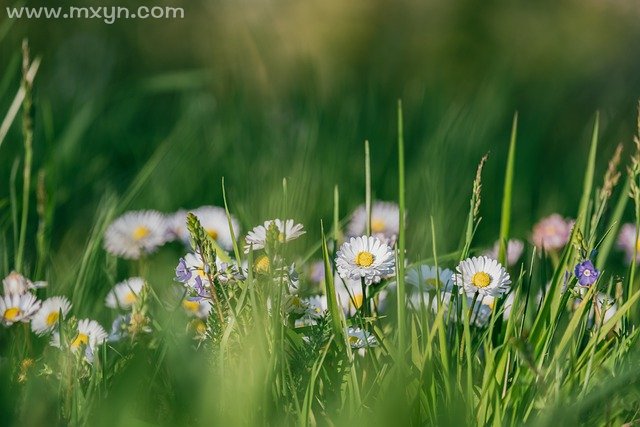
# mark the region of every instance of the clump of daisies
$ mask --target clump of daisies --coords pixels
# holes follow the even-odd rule
[[[33,292],[40,287],[46,286],[45,282],[34,283],[30,280],[22,275],[14,271],[3,279],[3,286],[4,294],[0,296],[0,319],[3,325],[7,327],[19,322],[24,323],[29,323],[40,308],[42,303]]]
[[[224,208],[207,205],[188,211],[182,209],[172,214],[166,214],[153,210],[131,211],[124,214],[112,222],[107,229],[104,236],[104,248],[112,255],[126,259],[139,259],[155,252],[167,242],[177,241],[189,246],[189,233],[186,222],[188,213],[191,213],[197,217],[206,233],[219,247],[226,251],[232,250],[240,230],[239,223],[235,217],[228,216]]]

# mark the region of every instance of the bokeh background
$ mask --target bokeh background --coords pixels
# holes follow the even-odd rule
[[[147,5],[183,6],[185,19],[121,20],[110,25],[98,20],[7,20],[3,6],[0,16],[0,62],[5,73],[0,77],[0,111],[5,113],[19,84],[20,41],[27,36],[34,56],[43,56],[35,87],[37,122],[35,168],[46,170],[51,220],[50,232],[54,270],[65,272],[81,253],[104,194],[130,195],[119,210],[150,208],[168,212],[208,204],[221,205],[221,177],[225,177],[231,208],[246,229],[277,214],[282,200],[282,178],[289,179],[289,211],[310,230],[309,244],[319,239],[320,219],[331,220],[333,187],[340,187],[342,216],[364,201],[363,140],[371,142],[373,187],[377,199],[397,200],[396,100],[404,102],[410,247],[416,257],[430,254],[428,218],[433,215],[442,252],[454,249],[460,240],[476,165],[483,154],[490,153],[485,172],[480,243],[491,244],[497,235],[504,165],[512,117],[516,110],[520,117],[514,204],[514,235],[527,239],[532,222],[553,211],[574,216],[595,112],[600,111],[601,127],[598,173],[603,172],[616,143],[623,142],[630,154],[640,87],[640,6],[633,0],[528,1],[370,0],[252,1],[158,0]],[[8,197],[11,164],[22,151],[18,121],[0,150],[0,199]],[[121,0],[115,4],[83,0],[85,6],[138,6],[140,2]],[[173,254],[169,255],[163,275],[173,267]],[[11,216],[3,211],[0,221],[6,227]]]

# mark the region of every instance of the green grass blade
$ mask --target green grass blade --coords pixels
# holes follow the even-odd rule
[[[514,114],[509,147],[505,176],[502,206],[499,241],[499,254],[498,259],[501,264],[506,265],[507,245],[509,237],[511,217],[512,195],[516,146],[518,119],[518,112]]]
[[[398,188],[399,222],[399,227],[397,265],[397,300],[398,322],[398,343],[401,353],[399,371],[404,374],[404,369],[405,359],[404,355],[406,340],[406,315],[405,311],[406,307],[405,272],[405,249],[406,241],[405,218],[405,170],[404,147],[403,122],[402,103],[399,99],[398,104]]]

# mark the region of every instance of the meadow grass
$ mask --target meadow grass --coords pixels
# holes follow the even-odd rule
[[[71,424],[76,425],[457,425],[624,424],[639,419],[638,297],[635,253],[624,275],[611,254],[629,199],[634,205],[634,224],[640,222],[640,154],[636,145],[624,183],[617,186],[619,162],[613,161],[600,185],[595,171],[606,163],[599,154],[599,117],[595,116],[589,146],[583,149],[585,162],[567,170],[583,179],[581,195],[572,215],[577,220],[562,250],[540,250],[528,243],[523,260],[509,267],[511,303],[505,295],[496,299],[484,324],[477,324],[479,299],[444,291],[439,279],[418,305],[409,302],[416,291],[407,283],[405,271],[422,264],[454,270],[462,260],[484,251],[476,236],[483,226],[498,240],[498,260],[506,267],[518,175],[518,115],[504,139],[507,152],[501,197],[487,196],[486,174],[484,153],[458,150],[480,162],[477,170],[464,171],[435,196],[423,197],[418,163],[407,150],[402,104],[398,103],[397,118],[387,123],[397,137],[392,151],[372,141],[358,147],[361,158],[335,161],[329,147],[315,160],[302,147],[298,153],[267,153],[268,162],[238,164],[234,178],[212,182],[193,168],[178,141],[200,137],[191,117],[183,120],[149,157],[125,192],[105,191],[98,205],[80,210],[76,215],[91,215],[91,228],[61,234],[52,227],[73,227],[75,217],[54,221],[53,204],[47,193],[71,179],[61,165],[74,162],[73,151],[90,119],[80,113],[68,127],[53,160],[39,157],[34,131],[32,62],[25,46],[22,84],[21,149],[15,137],[0,143],[0,150],[19,155],[6,172],[8,197],[0,200],[0,272],[4,278],[14,269],[35,280],[46,279],[49,287],[35,291],[39,298],[65,294],[74,306],[70,315],[56,327],[63,348],[49,347],[49,337],[36,337],[23,322],[1,329],[2,419],[9,425]],[[201,334],[182,310],[173,270],[187,250],[181,243],[169,243],[157,252],[134,261],[120,259],[104,250],[105,233],[117,217],[130,209],[159,208],[170,202],[164,188],[177,180],[187,193],[203,191],[224,208],[233,243],[225,252],[194,215],[187,217],[191,248],[213,270],[217,259],[234,260],[241,268],[241,277],[226,284],[211,277],[213,309],[203,321]],[[384,196],[398,203],[398,234],[392,245],[395,275],[364,287],[365,301],[355,313],[346,313],[338,296],[346,281],[333,273],[350,219],[342,201],[350,208],[364,201],[367,235],[373,234],[374,180],[385,180]],[[72,349],[76,319],[88,317],[109,325],[119,311],[104,308],[104,297],[115,283],[136,275],[148,282],[132,309],[144,324],[128,329],[129,336],[94,347],[91,364],[83,352]],[[232,216],[239,218],[245,231],[271,217],[308,219],[304,236],[285,244],[272,224],[266,227],[266,248],[243,251],[242,235],[234,235]],[[310,324],[296,326],[297,315],[288,309],[289,297],[320,292],[326,296],[326,310]],[[578,287],[573,266],[592,257],[601,273],[594,285]],[[441,198],[443,206],[468,206],[467,218],[445,209],[422,211],[411,200]],[[499,228],[481,221],[487,200],[499,200]],[[385,155],[397,163],[397,177],[378,171],[372,157]],[[252,167],[266,169],[272,181],[241,184]],[[354,345],[349,328],[359,328],[375,338],[375,345]],[[313,285],[308,276],[312,261],[322,261],[325,273],[321,285]],[[598,294],[608,294],[615,300],[616,312],[607,318]],[[220,131],[226,140],[245,136],[246,129],[231,126]],[[278,174],[279,165],[296,158],[290,179]],[[194,105],[194,116],[204,119],[207,106]],[[444,123],[442,133],[466,133]],[[60,189],[58,201],[73,197]],[[431,154],[449,150],[444,143]],[[329,176],[336,182],[315,184]],[[57,235],[74,242],[54,242]],[[83,170],[76,179],[91,177]],[[452,165],[450,177],[460,171]],[[145,207],[157,196],[159,203]],[[293,263],[298,274],[288,271]]]

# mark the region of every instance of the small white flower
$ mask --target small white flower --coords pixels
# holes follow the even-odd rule
[[[3,287],[5,295],[21,295],[26,293],[30,290],[46,287],[48,282],[33,282],[19,273],[12,271],[8,276],[3,279]]]
[[[589,322],[593,327],[594,320],[597,327],[601,326],[613,317],[617,311],[617,306],[614,299],[608,295],[603,293],[598,293],[596,297],[596,302],[591,307],[589,314]],[[584,301],[580,298],[576,298],[574,301],[574,310]]]
[[[438,298],[442,298],[442,306],[445,311],[444,316],[444,320],[451,320],[457,322],[459,319],[458,315],[459,307],[462,315],[465,319],[469,314],[469,310],[473,309],[470,316],[470,324],[479,327],[486,327],[490,319],[493,309],[493,305],[488,302],[493,301],[492,297],[486,296],[481,300],[476,300],[474,306],[474,299],[464,294],[455,295],[448,291],[444,291],[438,296],[433,297],[431,301],[431,307],[433,311],[437,313],[440,302]],[[425,293],[422,304],[423,302],[427,308],[428,297]],[[464,307],[462,298],[466,298],[466,311],[461,310]],[[418,310],[420,306],[411,300],[415,309]],[[455,297],[455,304],[453,302]]]
[[[144,255],[152,253],[171,238],[168,230],[166,218],[160,212],[149,210],[145,211],[138,211],[128,212],[114,221],[107,229],[105,233],[104,248],[113,255],[128,259],[138,259]]]
[[[482,296],[492,296],[497,297],[509,291],[511,282],[509,274],[501,264],[494,260],[484,256],[464,259],[457,267],[457,274],[454,275],[454,282],[461,288],[460,291],[464,291],[468,294],[473,294],[477,292]]]
[[[3,326],[9,326],[17,322],[29,322],[33,314],[40,308],[41,302],[37,300],[36,296],[30,293],[26,293],[21,295],[15,294],[9,294],[0,298],[0,314]]]
[[[381,279],[394,274],[395,266],[394,252],[390,247],[375,237],[369,236],[353,237],[343,244],[336,255],[336,264],[339,275],[346,280],[357,280],[364,279],[366,284],[378,283]]]
[[[503,319],[507,321],[510,317],[515,297],[515,292],[510,292],[506,298],[502,306],[503,310]],[[488,307],[493,311],[495,308],[495,302],[496,298],[492,296],[487,295],[479,299],[480,303]]]
[[[186,222],[187,215],[188,211],[181,209],[174,213],[166,215],[165,219],[170,240],[179,240],[185,243],[189,243],[189,237]]]
[[[145,279],[138,277],[133,277],[116,284],[108,294],[105,299],[105,305],[110,308],[118,308],[127,309],[131,308],[138,299],[139,295],[145,284]]]
[[[286,295],[283,306],[285,313],[302,315],[308,310],[309,306],[307,301],[302,299],[299,295],[294,294]]]
[[[83,319],[78,321],[75,335],[69,340],[69,347],[72,351],[76,352],[82,348],[84,348],[85,352],[84,354],[87,360],[91,363],[93,360],[93,356],[95,349],[107,339],[108,335],[104,329],[97,321],[88,319]],[[60,347],[60,336],[58,332],[54,332],[51,339],[50,345],[57,347]]]
[[[512,266],[516,264],[522,255],[524,248],[524,242],[518,239],[509,239],[507,245],[506,255],[507,261],[507,266]],[[484,256],[497,260],[499,253],[500,242],[496,241],[492,249],[486,252]]]
[[[453,284],[453,271],[432,266],[426,265],[418,265],[407,269],[405,274],[406,278],[405,279],[406,283],[413,286],[416,290],[427,291],[436,289],[447,290],[451,291]]]
[[[246,242],[245,247],[245,253],[248,253],[251,247],[255,250],[261,249],[265,247],[267,238],[267,232],[273,223],[278,231],[278,242],[283,243],[288,242],[298,238],[305,233],[302,224],[296,224],[292,218],[285,221],[278,219],[271,220],[265,221],[263,225],[257,226],[252,229],[245,238]]]
[[[399,209],[397,204],[391,202],[375,201],[371,207],[371,235],[392,246],[395,242],[399,231]],[[353,237],[360,236],[366,234],[367,213],[365,205],[360,205],[354,212],[347,227],[347,237]]]
[[[224,208],[213,206],[203,206],[191,211],[198,219],[205,232],[214,240],[219,244],[222,249],[229,251],[233,249],[233,241],[226,212]],[[186,244],[189,244],[189,233],[186,224],[186,219],[187,215],[186,211],[179,211],[170,218],[170,229],[176,236]],[[233,228],[234,236],[237,238],[240,232],[240,228],[239,223],[235,217],[231,216],[231,223]]]
[[[378,346],[378,342],[375,336],[359,327],[355,328],[350,326],[347,331],[347,338],[349,343],[352,348],[358,349],[370,347],[374,347]]]
[[[31,330],[38,335],[43,335],[52,331],[56,326],[60,320],[60,314],[64,320],[71,308],[71,304],[67,298],[63,296],[54,296],[44,301],[41,307],[34,315],[31,322]]]
[[[210,300],[205,298],[185,298],[182,302],[182,306],[189,315],[196,317],[200,319],[207,319],[212,309],[212,304]]]

